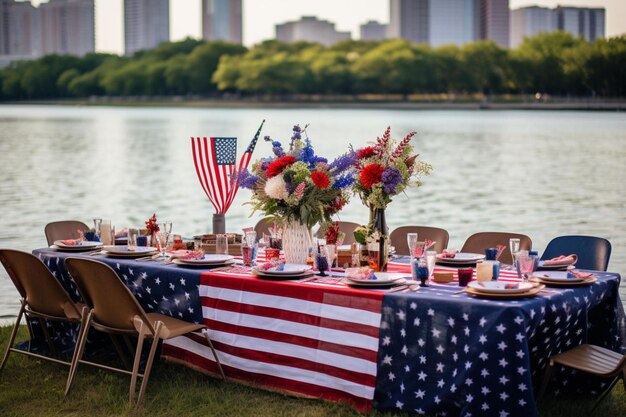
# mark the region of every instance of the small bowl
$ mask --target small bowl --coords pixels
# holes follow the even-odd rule
[[[453,272],[447,271],[438,271],[433,273],[433,281],[439,283],[443,283],[443,284],[452,282],[453,280]]]

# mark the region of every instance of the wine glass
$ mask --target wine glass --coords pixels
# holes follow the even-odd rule
[[[161,230],[165,232],[169,238],[172,230],[172,222],[170,221],[164,221],[161,225]]]
[[[94,232],[96,237],[100,240],[100,227],[102,222],[102,218],[95,218],[93,219],[94,225]]]
[[[159,245],[160,252],[160,256],[162,257],[166,257],[166,251],[169,235],[164,230],[160,230],[160,231],[156,233],[157,241]]]
[[[324,249],[326,253],[329,265],[329,268],[332,268],[337,254],[337,246],[333,244],[328,244],[324,246]]]
[[[436,251],[426,251],[425,255],[426,259],[427,266],[429,271],[429,279],[433,274],[436,261],[436,255],[437,255]]]
[[[518,238],[510,238],[509,245],[510,243],[510,249],[512,260],[512,267],[515,271],[515,256],[520,250],[520,239]]]
[[[515,257],[516,261],[518,276],[521,279],[525,282],[528,281],[529,276],[534,270],[535,259],[532,256],[528,255],[527,251],[519,251]]]
[[[407,243],[409,248],[410,254],[410,256],[411,260],[414,256],[416,247],[417,247],[418,238],[418,234],[416,233],[407,233]]]

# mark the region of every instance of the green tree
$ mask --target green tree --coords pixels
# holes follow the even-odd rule
[[[469,70],[464,73],[467,83],[467,90],[471,92],[477,92],[487,94],[496,94],[504,92],[507,76],[509,72],[508,65],[507,51],[499,47],[492,41],[480,41],[467,44],[462,47],[460,57],[462,65]]]
[[[217,85],[213,80],[213,76],[218,67],[221,56],[241,55],[247,51],[244,46],[222,42],[209,42],[198,46],[189,54],[188,63],[189,92],[196,94],[205,94],[217,91]]]
[[[626,36],[622,36],[614,38],[598,40],[594,43],[589,56],[585,64],[586,83],[594,94],[610,97],[626,97],[626,78],[625,74],[626,62]]]

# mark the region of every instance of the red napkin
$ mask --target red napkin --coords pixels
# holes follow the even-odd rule
[[[576,263],[577,259],[577,255],[573,254],[569,255],[562,255],[548,260],[544,260],[543,265],[546,266],[556,266],[561,265],[566,266],[571,265]]]
[[[170,259],[185,259],[194,260],[203,259],[204,255],[205,254],[201,251],[182,250],[178,250],[170,252]]]
[[[455,250],[450,250],[444,249],[442,253],[438,256],[441,258],[455,258],[457,251]]]
[[[573,275],[577,278],[583,279],[587,279],[593,277],[593,273],[578,271],[571,270],[573,271],[569,271],[569,274]]]
[[[67,246],[75,246],[79,244],[82,240],[82,239],[78,238],[80,239],[71,239],[61,240],[61,243]]]

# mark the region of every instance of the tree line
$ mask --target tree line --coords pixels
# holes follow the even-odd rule
[[[598,40],[591,44],[564,32],[551,32],[528,38],[516,49],[504,49],[489,41],[481,41],[459,46],[449,45],[435,48],[398,39],[378,42],[346,41],[329,47],[307,42],[288,44],[272,40],[248,48],[222,42],[208,42],[191,39],[163,44],[154,49],[141,51],[130,57],[105,54],[89,54],[84,57],[49,55],[36,60],[15,62],[0,71],[0,100],[43,99],[101,96],[155,96],[194,95],[217,97],[226,94],[240,97],[263,96],[282,98],[298,95],[358,95],[375,94],[408,96],[412,94],[483,94],[488,95],[545,93],[564,96],[626,97],[626,36]]]

